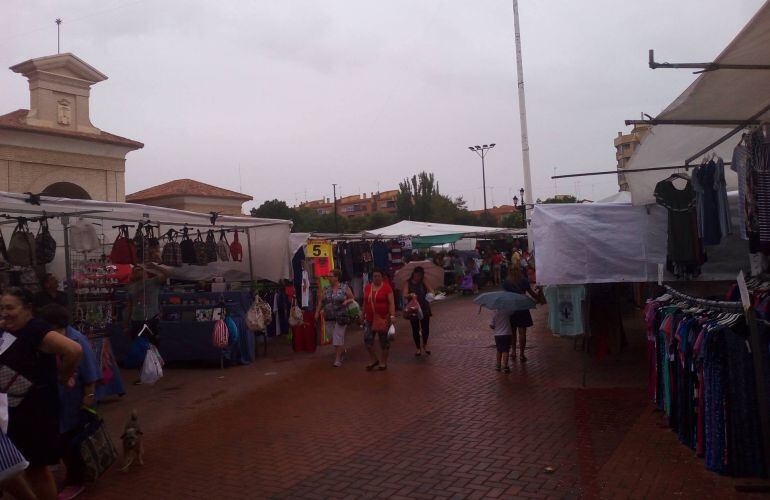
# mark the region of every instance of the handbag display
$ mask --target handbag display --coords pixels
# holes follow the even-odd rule
[[[295,299],[291,307],[288,321],[290,326],[294,327],[299,325],[303,323],[303,312],[301,308],[297,304]]]
[[[133,241],[129,237],[128,230],[128,226],[120,226],[118,229],[118,235],[112,247],[110,255],[110,259],[113,264],[135,264],[138,262],[137,257],[136,247]]]
[[[84,467],[84,477],[87,482],[94,482],[117,461],[118,453],[113,444],[102,418],[93,410],[89,408],[83,408],[83,424],[80,431],[74,439],[72,445],[82,460]]]
[[[209,230],[207,233],[205,242],[207,259],[209,263],[216,262],[218,259],[218,247],[213,230]]]
[[[37,235],[35,239],[36,253],[36,259],[38,264],[47,264],[53,261],[56,254],[56,249],[57,245],[49,230],[48,224],[46,219],[43,219],[40,223],[40,227]]]
[[[221,230],[220,233],[219,241],[216,246],[216,252],[220,261],[225,262],[230,261],[230,245],[226,238],[226,234],[225,230]]]
[[[222,318],[216,321],[212,334],[212,343],[215,348],[222,349],[228,346],[229,342],[229,331],[226,323]]]
[[[19,266],[34,266],[36,263],[36,245],[35,236],[29,231],[26,220],[21,219],[13,231],[7,251],[9,264]]]
[[[240,242],[239,243],[239,238],[237,228],[234,233],[234,241],[230,245],[230,250],[232,261],[237,262],[241,262],[243,259],[243,248]]]
[[[193,244],[195,253],[195,260],[194,264],[199,265],[206,265],[209,263],[207,249],[200,230],[197,231],[197,236]]]
[[[185,227],[182,232],[182,240],[180,244],[181,259],[183,264],[196,264],[197,261],[194,243],[190,238],[188,232],[188,228]]]

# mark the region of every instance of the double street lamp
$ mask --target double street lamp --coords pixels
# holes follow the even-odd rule
[[[486,187],[485,182],[485,157],[489,150],[495,147],[496,144],[493,143],[488,145],[486,144],[481,146],[477,145],[468,147],[468,149],[474,152],[481,158],[482,166],[483,195],[484,201],[484,213],[487,213]]]
[[[517,209],[521,211],[524,221],[526,228],[526,207],[524,195],[525,191],[523,187],[519,190],[520,198],[514,195],[513,200],[514,205]],[[522,202],[519,205],[519,199]]]

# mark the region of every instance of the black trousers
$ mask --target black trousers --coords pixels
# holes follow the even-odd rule
[[[72,448],[72,442],[79,432],[79,429],[75,429],[60,435],[60,443],[62,454],[62,460],[66,468],[66,474],[65,485],[82,485],[85,480],[85,465],[78,451]]]
[[[421,320],[414,319],[410,320],[414,342],[416,347],[419,349],[421,348],[420,329],[422,329],[422,342],[427,348],[430,331],[430,317],[426,316]]]

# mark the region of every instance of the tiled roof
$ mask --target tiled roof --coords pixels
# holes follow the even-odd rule
[[[488,209],[487,211],[492,215],[497,216],[501,215],[505,215],[516,212],[516,211],[521,210],[516,207],[511,205],[502,205],[500,206],[496,206]],[[479,215],[485,211],[482,209],[476,210],[471,211],[471,213]]]
[[[103,131],[98,134],[94,134],[46,127],[35,126],[27,124],[25,119],[29,111],[26,109],[20,109],[13,112],[0,116],[0,129],[20,130],[44,134],[75,138],[85,140],[132,147],[134,149],[139,149],[144,147],[143,143],[112,134]]]
[[[126,201],[131,202],[138,202],[173,196],[194,196],[216,198],[225,198],[242,200],[247,201],[254,200],[251,196],[214,186],[190,179],[179,179],[148,188],[126,196]]]

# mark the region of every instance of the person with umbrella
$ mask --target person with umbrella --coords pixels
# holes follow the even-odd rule
[[[540,301],[539,297],[532,289],[529,281],[521,265],[520,258],[516,255],[514,255],[512,266],[503,285],[505,291],[523,295],[529,294],[536,303]],[[526,346],[526,334],[527,328],[533,326],[532,317],[528,309],[515,311],[510,317],[510,322],[514,335],[512,339],[513,358],[514,362],[516,358],[516,334],[518,330],[518,341],[520,354],[519,359],[523,362],[527,361],[524,351]]]
[[[429,283],[425,280],[425,272],[423,266],[415,266],[409,278],[403,286],[402,291],[405,300],[409,300],[416,299],[422,311],[422,318],[410,318],[410,322],[414,341],[417,350],[414,356],[422,356],[423,350],[427,356],[432,353],[427,349],[430,332],[430,316],[432,315],[430,304],[426,299],[427,294],[433,294],[433,289]]]
[[[536,307],[536,303],[526,295],[507,291],[492,292],[484,293],[474,299],[474,303],[492,310],[494,314],[490,326],[494,331],[496,350],[496,371],[502,371],[506,373],[510,373],[508,362],[512,343],[514,339],[515,331],[511,317],[524,312],[529,315],[528,309]],[[516,354],[514,345],[513,356],[514,360]]]

